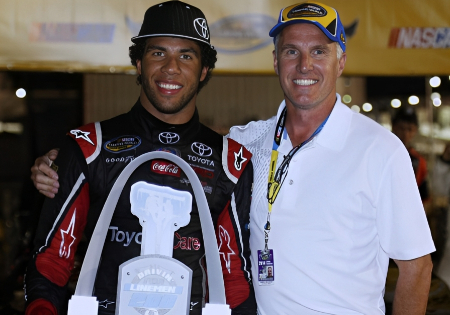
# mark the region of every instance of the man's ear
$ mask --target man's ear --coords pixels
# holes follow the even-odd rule
[[[347,56],[345,52],[344,51],[339,61],[338,62],[338,77],[341,76],[342,73],[344,69],[346,61]]]
[[[141,61],[142,60],[138,59],[136,61],[136,68],[139,75],[141,75]]]
[[[275,50],[273,50],[272,55],[273,53],[274,65],[273,63],[274,69],[276,74],[279,75],[278,70],[277,62],[277,58]]]
[[[209,68],[210,67],[206,67],[206,66],[202,68],[200,79],[200,82],[202,82],[205,78],[208,72]]]

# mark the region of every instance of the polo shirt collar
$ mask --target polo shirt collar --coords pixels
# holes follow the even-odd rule
[[[341,150],[343,147],[347,138],[350,127],[353,112],[345,105],[341,101],[340,95],[336,93],[337,100],[329,117],[325,125],[322,130],[317,136],[314,140],[315,143],[332,150]],[[283,110],[286,106],[284,99],[278,109],[276,122],[278,120]],[[273,132],[271,136],[272,141],[273,139]]]

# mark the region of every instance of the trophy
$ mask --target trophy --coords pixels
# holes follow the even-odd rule
[[[119,269],[116,305],[116,315],[130,315],[134,314],[157,315],[161,314],[174,315],[188,314],[191,289],[192,270],[181,262],[172,258],[174,232],[189,223],[192,203],[192,197],[189,192],[177,190],[140,181],[132,185],[130,194],[131,212],[138,217],[142,228],[141,255],[121,264]],[[126,182],[134,170],[143,163],[153,159],[165,159],[177,164],[187,176],[192,186],[199,213],[204,242],[209,288],[209,301],[202,310],[202,315],[230,315],[231,311],[225,300],[225,292],[222,272],[213,224],[206,198],[201,184],[192,168],[178,156],[165,152],[150,152],[136,158],[125,167],[113,186],[102,210],[92,236],[81,270],[75,293],[69,302],[68,315],[98,315],[98,301],[92,294],[97,271],[108,228],[120,195]]]

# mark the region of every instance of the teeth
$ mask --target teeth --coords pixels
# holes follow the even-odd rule
[[[296,79],[298,80],[294,80],[293,82],[298,85],[306,86],[314,84],[317,82],[318,82],[318,80],[304,79]]]
[[[179,89],[183,86],[173,84],[157,83],[157,85],[165,89],[173,90],[178,89]]]

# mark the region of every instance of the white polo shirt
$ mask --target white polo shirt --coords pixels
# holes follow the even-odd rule
[[[250,217],[250,239],[252,271],[259,314],[265,315],[282,314],[315,314],[319,312],[330,314],[385,314],[383,296],[389,258],[404,260],[418,258],[435,250],[416,183],[409,155],[404,146],[396,136],[369,118],[353,112],[341,102],[338,94],[337,101],[329,118],[321,132],[295,155],[290,163],[287,176],[273,207],[268,245],[274,252],[274,285],[259,286],[257,282],[257,251],[264,248],[264,225],[267,219],[268,205],[266,196],[269,164],[276,122],[286,103],[281,103],[277,116],[266,121],[252,122],[243,127],[232,127],[229,136],[247,146],[254,155],[252,159],[255,172],[255,179]],[[280,143],[278,165],[293,146],[287,138]]]

